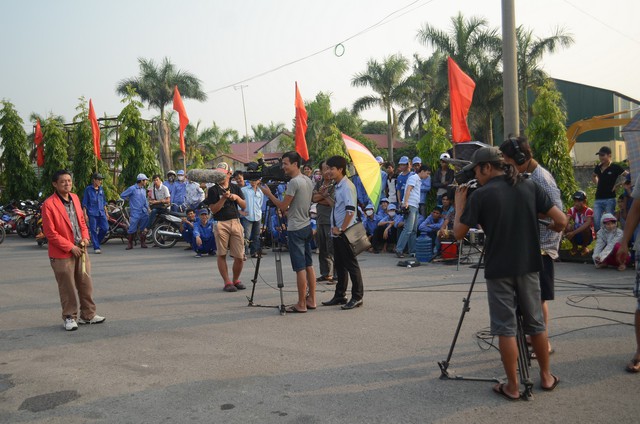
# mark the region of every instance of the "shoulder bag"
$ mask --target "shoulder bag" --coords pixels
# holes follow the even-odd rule
[[[359,254],[368,249],[372,246],[367,236],[365,227],[361,221],[358,221],[357,223],[351,226],[344,231],[343,235],[347,240],[355,256],[359,255]]]

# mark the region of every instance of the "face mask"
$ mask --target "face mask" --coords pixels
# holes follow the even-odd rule
[[[388,214],[390,218],[391,216],[391,218],[395,217],[396,213],[392,211],[391,210]]]
[[[169,176],[168,179],[169,182],[173,182],[175,179],[175,177],[173,176]]]
[[[315,219],[317,218],[317,214],[311,213],[310,216],[311,219]]]
[[[185,177],[183,176],[178,176],[178,181],[182,182],[183,181],[185,180]]]
[[[366,212],[365,212],[367,216],[371,216],[373,215],[373,211],[371,210],[366,210]]]

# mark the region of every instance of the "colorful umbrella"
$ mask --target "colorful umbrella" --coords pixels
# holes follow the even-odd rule
[[[370,199],[373,206],[377,209],[379,202],[382,183],[381,178],[380,166],[373,155],[366,147],[356,140],[342,133],[342,137],[348,152],[365,189]]]

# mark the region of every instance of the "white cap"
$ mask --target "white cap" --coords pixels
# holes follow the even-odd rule
[[[450,155],[447,153],[442,153],[440,156],[440,160],[446,159],[450,159]]]
[[[147,176],[145,174],[141,173],[137,175],[137,181],[148,180]]]

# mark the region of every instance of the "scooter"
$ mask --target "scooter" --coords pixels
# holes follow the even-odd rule
[[[120,238],[123,243],[126,239],[129,226],[129,221],[127,212],[123,205],[125,201],[121,199],[117,201],[115,205],[108,205],[108,215],[107,217],[109,228],[103,239],[101,240],[101,244],[105,244],[109,240],[113,238]]]
[[[172,248],[178,241],[182,239],[182,235],[180,231],[180,225],[182,218],[186,216],[186,214],[181,212],[171,212],[169,209],[160,211],[151,227],[152,240],[157,247],[162,248]]]

